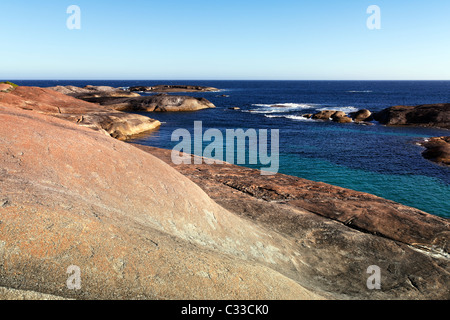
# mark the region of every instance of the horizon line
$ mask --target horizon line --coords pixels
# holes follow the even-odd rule
[[[305,79],[189,79],[185,78],[163,79],[111,79],[90,78],[64,79],[56,79],[52,78],[48,79],[44,78],[36,79],[16,79],[2,80],[5,81],[450,81],[450,79],[369,79]]]

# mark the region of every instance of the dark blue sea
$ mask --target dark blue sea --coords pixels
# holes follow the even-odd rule
[[[307,120],[300,115],[324,109],[340,110],[350,112],[365,108],[375,112],[394,105],[413,105],[450,102],[450,81],[184,81],[105,81],[14,81],[21,85],[49,86],[60,85],[106,85],[118,87],[125,87],[138,85],[183,84],[219,87],[220,92],[181,94],[207,98],[218,108],[186,113],[150,113],[150,117],[160,120],[163,124],[159,130],[132,142],[170,149],[179,143],[170,141],[174,129],[185,128],[193,132],[194,121],[202,121],[204,130],[215,127],[223,132],[227,129],[280,129],[279,154],[280,163],[279,172],[373,194],[444,217],[450,218],[450,169],[425,160],[421,155],[424,149],[416,143],[428,137],[450,135],[449,130],[414,127],[388,127],[376,124],[369,126]],[[273,104],[284,106],[274,108]],[[249,167],[259,167],[248,163]],[[238,106],[240,110],[231,109]]]

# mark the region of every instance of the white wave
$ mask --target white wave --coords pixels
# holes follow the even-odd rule
[[[344,107],[329,107],[317,109],[319,111],[331,110],[338,111],[342,111],[347,113],[354,112],[358,111],[359,109],[352,106],[348,106]]]
[[[265,115],[265,117],[270,118],[285,118],[293,120],[304,121],[314,121],[316,120],[306,118],[302,116],[296,115]]]
[[[297,103],[277,103],[275,104],[252,104],[252,106],[267,108],[273,108],[282,109],[286,108],[305,109],[310,109],[315,108],[319,105],[315,104]]]
[[[374,91],[370,90],[362,90],[360,91],[354,90],[350,91],[345,91],[348,93],[371,93]]]
[[[306,109],[313,109],[318,108],[316,107],[320,105],[315,104],[295,103],[282,103],[278,104],[253,104],[251,105],[255,107],[259,107],[258,109],[254,109],[243,111],[246,112],[263,114],[278,113],[283,113]]]
[[[291,111],[293,110],[285,110],[269,109],[252,109],[250,110],[245,110],[242,112],[247,112],[259,114],[264,114],[277,113],[281,113]]]

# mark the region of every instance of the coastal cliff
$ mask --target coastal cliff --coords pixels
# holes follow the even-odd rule
[[[0,262],[0,298],[152,299],[448,299],[450,224],[447,220],[376,196],[285,175],[261,176],[260,171],[227,164],[174,165],[170,159],[171,151],[125,143],[115,139],[100,120],[92,126],[84,126],[75,117],[97,118],[97,114],[132,116],[107,107],[82,101],[48,89],[18,87],[8,93],[0,93]],[[67,288],[67,268],[73,264],[81,269],[82,285],[80,291]],[[381,290],[369,290],[367,286],[368,266],[381,267]]]

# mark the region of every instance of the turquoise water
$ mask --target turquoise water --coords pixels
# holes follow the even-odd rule
[[[279,172],[373,194],[388,199],[443,217],[450,218],[450,168],[438,165],[421,157],[424,148],[416,144],[427,137],[450,135],[450,130],[415,127],[387,127],[374,123],[370,126],[306,120],[300,116],[305,113],[313,113],[323,109],[332,109],[350,112],[365,108],[375,112],[394,105],[414,105],[450,102],[450,81],[154,81],[15,81],[21,85],[51,86],[58,85],[104,85],[123,87],[139,85],[150,86],[161,84],[185,84],[215,87],[221,89],[221,93],[211,92],[185,94],[207,98],[218,108],[186,113],[150,113],[145,115],[163,122],[160,129],[134,142],[163,148],[171,149],[178,143],[170,141],[173,131],[183,127],[193,133],[194,121],[202,121],[204,131],[212,127],[225,133],[227,129],[279,129]],[[256,168],[267,167],[246,162],[244,166]],[[229,110],[237,106],[241,110]],[[272,105],[282,105],[281,109]]]
[[[405,175],[383,174],[367,171],[348,168],[344,166],[337,165],[325,160],[304,158],[298,157],[294,155],[285,155],[281,157],[280,162],[284,164],[280,171],[285,174],[299,176],[308,180],[319,181],[380,196],[387,199],[393,199],[397,202],[429,212],[439,213],[440,216],[450,218],[450,208],[449,204],[450,186],[444,183],[438,179],[421,175]]]

